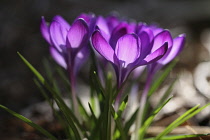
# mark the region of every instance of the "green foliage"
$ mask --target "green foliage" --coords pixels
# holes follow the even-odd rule
[[[0,105],[0,109],[1,108],[8,112],[14,116],[18,118],[34,128],[40,132],[44,135],[51,139],[52,140],[57,140],[57,138],[55,137],[46,130],[44,129],[40,126],[32,122],[32,121],[25,117],[13,111],[2,105]]]
[[[68,102],[70,106],[64,101],[64,92],[71,94],[71,90],[70,83],[64,71],[59,67],[53,65],[47,60],[44,61],[44,65],[46,72],[46,78],[39,73],[19,52],[19,56],[35,76],[34,82],[36,84],[43,96],[49,104],[56,118],[61,124],[64,130],[67,139],[72,139],[81,140],[85,138],[89,140],[128,140],[133,138],[135,134],[130,129],[135,125],[139,108],[136,109],[130,116],[130,118],[124,119],[129,109],[129,94],[131,87],[135,82],[130,83],[126,90],[123,89],[124,85],[118,89],[114,83],[114,79],[112,74],[108,72],[109,74],[103,73],[104,79],[104,85],[102,85],[97,72],[96,62],[93,60],[89,74],[90,99],[86,106],[82,102],[80,97],[77,97],[79,117],[73,112],[72,107],[73,100],[69,94]],[[175,82],[175,80],[171,83],[167,90],[155,108],[149,111],[149,103],[148,101],[153,94],[160,86],[175,65],[177,61],[172,62],[154,82],[149,90],[145,106],[142,120],[143,122],[141,126],[138,130],[138,140],[169,140],[203,136],[210,135],[208,134],[177,135],[168,135],[171,131],[210,105],[210,103],[200,108],[199,105],[196,106],[187,111],[174,121],[159,134],[155,137],[151,138],[146,138],[147,131],[154,121],[154,119],[161,110],[173,97],[168,98]],[[2,105],[0,107],[28,124],[50,139],[56,140],[57,138],[41,127],[23,116],[9,109]],[[119,92],[123,93],[118,107],[115,106],[115,99]],[[58,105],[58,109],[55,109],[54,105]],[[146,114],[151,114],[146,117],[145,118]]]

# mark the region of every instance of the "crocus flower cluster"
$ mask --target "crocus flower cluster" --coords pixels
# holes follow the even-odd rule
[[[92,36],[92,43],[94,48],[103,56],[112,63],[116,73],[118,82],[118,87],[120,87],[126,79],[132,70],[139,66],[145,65],[149,65],[151,71],[157,71],[161,66],[166,64],[179,54],[183,47],[185,38],[183,34],[173,40],[171,35],[169,31],[153,26],[149,26],[142,23],[137,24],[135,23],[129,23],[122,20],[107,36],[106,31],[107,27],[105,29],[99,26],[99,29],[94,32]]]
[[[149,70],[152,74],[159,70],[162,66],[166,64],[176,57],[180,52],[184,46],[185,36],[181,35],[174,39],[172,37],[169,31],[164,29],[153,26],[147,25],[143,23],[136,23],[132,22],[130,23],[115,16],[110,16],[105,18],[101,16],[95,16],[92,14],[81,14],[73,23],[71,26],[60,16],[55,16],[49,26],[46,22],[44,18],[42,18],[41,29],[42,35],[50,45],[50,51],[52,56],[58,64],[67,69],[71,73],[75,74],[78,70],[78,69],[87,57],[89,53],[88,46],[90,40],[94,49],[103,57],[112,64],[116,74],[117,80],[117,87],[120,88],[126,80],[131,72],[136,68],[143,65],[148,65]]]
[[[185,39],[185,35],[183,34],[182,34],[177,37],[173,39],[169,31],[155,26],[141,25],[142,30],[148,30],[148,28],[151,29],[152,32],[150,34],[153,38],[152,46],[151,51],[152,52],[157,49],[157,47],[167,43],[167,50],[165,55],[157,61],[154,62],[148,65],[148,74],[146,83],[145,87],[144,91],[145,90],[143,94],[147,94],[149,88],[153,78],[156,73],[157,72],[165,65],[169,63],[171,61],[180,53],[184,46]]]
[[[93,30],[93,28],[95,24],[95,19],[94,15],[90,14],[80,14],[82,15],[78,16],[71,26],[68,22],[58,15],[53,18],[51,23],[48,25],[45,20],[43,16],[42,18],[41,25],[41,31],[43,36],[50,46],[50,52],[55,61],[64,68],[68,70],[75,75],[78,70],[78,69],[87,58],[89,54],[88,45],[90,36]]]

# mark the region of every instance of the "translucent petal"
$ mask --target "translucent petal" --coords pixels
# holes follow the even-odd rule
[[[109,43],[110,41],[110,44],[113,48],[114,50],[116,46],[116,44],[119,38],[125,35],[126,34],[134,32],[133,31],[130,27],[128,23],[124,22],[120,24],[112,31],[111,37]]]
[[[173,40],[173,46],[169,49],[171,50],[168,50],[164,56],[158,61],[158,63],[162,63],[160,64],[165,65],[174,59],[182,50],[184,46],[185,40],[185,35],[181,35],[179,36]]]
[[[50,44],[51,44],[49,31],[49,27],[46,22],[44,18],[45,17],[41,17],[41,23],[40,28],[42,35],[46,41]]]
[[[67,65],[65,60],[64,57],[60,54],[61,53],[57,51],[54,47],[50,46],[50,51],[51,55],[56,62],[61,66],[66,69],[67,69]]]
[[[116,50],[115,48],[115,53],[118,59],[123,63],[124,67],[125,67],[129,64],[134,62],[139,57],[140,53],[140,44],[141,46],[139,39],[137,35],[133,34],[127,34],[117,40]]]
[[[168,48],[172,47],[173,41],[173,40],[169,31],[165,30],[163,31],[156,36],[155,35],[154,42],[152,49],[152,52],[156,51],[159,47],[160,48],[166,41],[168,44]]]
[[[70,26],[69,24],[65,19],[58,15],[57,15],[52,19],[55,21],[56,21],[62,25],[63,27],[64,28],[68,30],[69,30]]]
[[[61,52],[63,50],[59,47],[64,46],[66,45],[66,38],[67,30],[64,28],[63,27],[61,24],[56,21],[53,21],[50,26],[50,33],[51,39],[55,47]]]
[[[168,48],[168,43],[167,42],[165,43],[159,48],[155,51],[147,56],[140,64],[143,65],[152,63],[162,58],[166,52]]]
[[[95,31],[92,36],[92,39],[91,37],[93,47],[95,48],[97,52],[107,59],[107,60],[112,62],[113,64],[114,62],[114,51],[111,46],[110,46],[106,40],[101,34],[99,31]]]
[[[68,41],[70,45],[69,47],[73,48],[77,48],[81,47],[87,43],[88,41],[89,28],[88,27],[86,22],[82,19],[79,19],[75,21],[69,31],[67,37],[68,37]]]

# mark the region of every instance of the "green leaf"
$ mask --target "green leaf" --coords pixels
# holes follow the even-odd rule
[[[102,140],[104,138],[103,135],[99,135],[101,134],[103,130],[102,129],[102,125],[103,117],[101,114],[97,120],[96,122],[95,120],[95,127],[94,127],[92,131],[91,129],[89,140],[100,140],[98,139]]]
[[[199,107],[198,109],[199,105],[196,106],[187,111],[182,115],[174,121],[167,127],[166,127],[164,131],[159,134],[156,138],[156,140],[159,140],[160,139],[169,133],[175,128],[183,123],[187,120],[191,118],[192,117],[197,114],[208,106],[210,105],[210,103],[208,104],[207,104],[204,106],[200,108]]]
[[[82,127],[77,119],[73,113],[68,107],[60,96],[60,94],[47,83],[44,78],[30,63],[18,52],[18,54],[20,57],[29,68],[35,75],[44,87],[52,93],[53,97],[57,104],[59,108],[62,112],[64,115],[66,119],[66,121],[69,125],[71,127],[76,139],[81,139],[80,136],[80,134],[77,128],[77,126],[81,129],[79,130],[83,130],[83,132],[85,132],[83,127]]]
[[[136,119],[136,118],[139,108],[136,109],[136,110],[130,118],[125,124],[124,129],[126,134],[128,134],[130,128],[134,123]]]
[[[79,105],[79,107],[82,117],[84,117],[89,120],[91,119],[91,118],[87,112],[85,108],[80,99],[81,98],[77,98]]]
[[[88,105],[90,109],[94,122],[98,121],[97,120],[97,119],[91,106],[89,102]]]
[[[159,87],[163,82],[168,75],[171,71],[172,69],[176,64],[178,60],[176,58],[175,60],[171,62],[161,75],[158,79],[157,78],[151,87],[148,93],[148,96],[151,96]]]
[[[23,61],[29,68],[36,76],[43,85],[45,82],[45,80],[42,76],[30,63],[18,52],[17,53]]]
[[[18,118],[26,123],[40,132],[44,135],[52,140],[57,140],[57,138],[55,137],[46,130],[40,126],[32,122],[32,121],[25,117],[13,111],[2,105],[0,105],[0,109],[1,108],[8,112],[14,116]]]
[[[210,134],[191,134],[189,135],[177,135],[165,136],[160,139],[163,140],[175,140],[187,138],[199,137],[206,136],[210,136]],[[154,137],[152,138],[147,138],[144,140],[156,140],[156,138]]]
[[[158,106],[163,103],[166,99],[167,97],[168,99],[168,97],[171,92],[176,81],[176,78],[170,85],[167,90],[166,90],[164,94],[161,98],[158,104],[157,103]]]
[[[59,121],[63,127],[65,131],[66,136],[70,139],[70,136],[68,135],[70,135],[68,131],[70,131],[66,128],[68,128],[67,124],[66,124],[64,119],[62,115],[57,112],[59,111],[56,111],[53,105],[53,100],[49,98],[44,88],[37,79],[34,79],[35,84],[36,84],[43,96],[47,101],[53,111],[54,115],[55,113],[56,119],[57,117]]]
[[[170,97],[169,99],[162,103],[162,105],[161,105],[154,110],[151,116],[149,116],[149,117],[144,123],[142,127],[140,128],[139,133],[140,138],[138,139],[143,139],[146,132],[148,128],[151,124],[153,121],[155,117],[164,106],[174,97]]]
[[[104,118],[103,119],[103,127],[105,140],[109,140],[112,139],[111,132],[111,121],[112,113],[111,115],[112,101],[113,103],[112,98],[112,75],[109,73],[108,73],[106,82],[105,86],[106,84],[105,89],[105,100],[104,109],[103,109],[104,111],[102,113]]]
[[[118,130],[119,130],[120,136],[121,139],[119,140],[126,140],[127,135],[126,134],[128,133],[125,133],[122,122],[121,118],[117,117],[119,116],[116,117],[116,113],[117,114],[114,109],[112,106],[111,111],[113,118],[115,118],[115,123]]]

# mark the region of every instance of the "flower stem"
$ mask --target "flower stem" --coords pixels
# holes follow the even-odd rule
[[[135,140],[142,140],[144,135],[145,134],[139,134],[139,130],[142,126],[143,122],[142,122],[144,118],[145,106],[147,102],[147,97],[151,83],[152,82],[153,74],[151,73],[149,73],[147,77],[147,79],[144,90],[141,96],[141,98],[139,104],[139,110],[137,115],[136,124],[135,132],[134,137]]]
[[[78,104],[76,92],[76,80],[75,82],[76,79],[74,75],[74,72],[72,71],[70,71],[70,76],[71,90],[72,105],[72,108],[75,115],[78,119],[80,121],[81,120],[80,117],[78,109],[79,111],[78,107]]]

